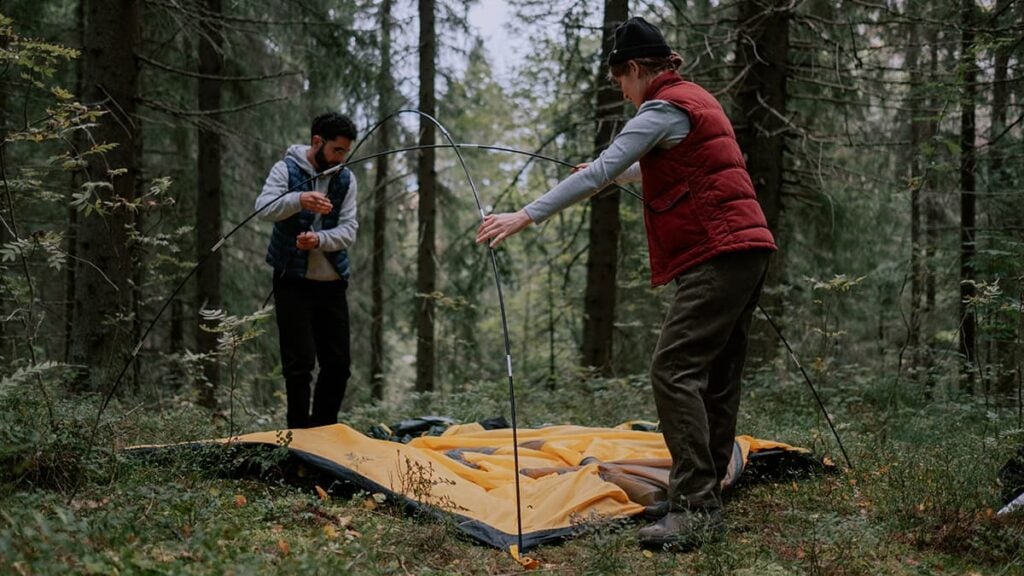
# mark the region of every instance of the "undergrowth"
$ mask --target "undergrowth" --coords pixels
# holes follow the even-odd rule
[[[227,574],[487,574],[519,571],[509,554],[474,543],[460,535],[451,516],[410,514],[405,506],[310,472],[289,459],[287,436],[279,438],[282,448],[242,453],[221,447],[142,453],[124,451],[130,445],[222,437],[227,424],[193,408],[189,402],[165,402],[161,408],[117,399],[101,420],[94,448],[86,446],[97,403],[86,398],[54,401],[56,427],[51,426],[37,397],[28,392],[0,401],[0,572],[18,574]],[[852,368],[821,389],[854,467],[837,474],[763,482],[744,482],[727,496],[727,535],[688,553],[647,551],[636,545],[638,521],[622,519],[581,523],[573,539],[528,551],[549,574],[927,574],[940,573],[1024,574],[1024,516],[996,517],[1000,503],[997,470],[1024,440],[1015,410],[981,398],[950,395],[929,399],[912,389],[899,389]],[[604,426],[630,420],[652,420],[654,411],[645,377],[560,382],[558,392],[524,386],[518,398],[520,426],[571,423]],[[745,391],[738,432],[808,447],[844,465],[840,450],[802,382],[765,373],[753,375]],[[363,408],[343,414],[343,421],[360,430],[417,414],[416,406],[466,422],[508,413],[502,383],[478,382],[457,395],[411,396],[401,404]],[[435,481],[430,469],[411,467],[400,481],[411,490],[427,491]],[[273,428],[282,424],[281,413],[268,414]]]

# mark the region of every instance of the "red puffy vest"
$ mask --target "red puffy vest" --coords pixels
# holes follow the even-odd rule
[[[690,119],[690,132],[680,143],[669,149],[653,149],[640,159],[651,272],[653,286],[664,285],[684,271],[723,253],[751,249],[777,250],[759,203],[731,124],[719,102],[699,85],[682,80],[675,72],[665,72],[653,79],[644,99],[667,101],[686,111]]]

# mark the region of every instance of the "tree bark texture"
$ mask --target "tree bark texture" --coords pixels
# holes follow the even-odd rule
[[[599,195],[590,201],[590,220],[586,286],[584,300],[584,317],[582,345],[582,364],[605,376],[612,374],[614,324],[615,320],[618,251],[621,228],[619,210],[620,194],[616,191]],[[606,148],[621,128],[623,105],[621,93],[605,79],[608,57],[614,46],[614,29],[628,18],[628,0],[606,0],[604,10],[601,63],[596,80],[597,91],[595,147],[595,156]]]
[[[0,358],[9,366],[17,355],[15,351],[15,346],[13,336],[7,328],[8,322],[9,309],[7,298],[11,292],[4,277],[0,277],[0,327]],[[9,89],[7,78],[0,77],[0,137],[6,137],[8,133],[8,99]],[[0,247],[11,241],[6,226],[0,225]],[[0,213],[6,221],[10,219],[6,209],[6,202],[0,202]],[[0,40],[0,50],[7,50],[9,41],[5,38]],[[66,342],[70,342],[70,336],[66,336]],[[6,194],[8,190],[2,190],[0,193]],[[67,352],[65,352],[65,361],[67,361]]]
[[[993,226],[997,228],[1020,229],[1022,219],[1012,203],[1004,200],[1004,195],[1012,189],[1012,180],[1006,164],[1006,145],[999,140],[1006,140],[1004,133],[1007,124],[1009,97],[1008,71],[1012,47],[1003,42],[996,45],[994,52],[994,66],[992,90],[991,123],[989,139],[993,146],[989,149],[990,186],[996,203],[992,214]],[[996,367],[995,391],[1002,396],[1012,393],[1017,379],[1016,370],[1018,352],[1015,315],[999,310],[993,338],[994,360]],[[1013,18],[1012,22],[1019,22],[1016,12],[1011,12],[1011,0],[997,0],[990,25],[994,29],[1009,22],[1007,16]],[[1004,294],[1019,294],[1020,282],[1015,273],[1000,274],[1000,285]]]
[[[384,399],[384,365],[385,361],[384,340],[384,271],[386,263],[387,217],[388,210],[387,181],[390,176],[389,155],[385,154],[376,158],[376,175],[374,193],[371,288],[371,357],[370,361],[371,395],[376,402]],[[392,0],[383,0],[380,7],[380,67],[377,80],[378,102],[378,118],[385,118],[391,111],[394,90],[391,66]],[[378,130],[380,150],[385,151],[391,149],[391,122],[384,122]]]
[[[419,189],[418,202],[417,298],[416,322],[417,334],[416,379],[415,389],[421,393],[435,390],[435,371],[436,348],[434,315],[435,311],[434,296],[437,287],[436,254],[436,228],[437,212],[435,154],[435,149],[422,149],[418,155],[417,176]],[[418,0],[420,35],[419,58],[419,102],[421,111],[431,116],[436,114],[436,21],[434,0]],[[421,117],[419,145],[424,146],[434,145],[436,140],[436,127],[428,120]]]
[[[197,269],[196,310],[221,308],[221,279],[222,263],[220,252],[209,252],[221,237],[222,203],[222,139],[217,126],[204,122],[199,126],[197,159],[198,193],[196,205],[196,261],[207,260]],[[202,21],[199,42],[199,73],[203,75],[198,81],[198,108],[205,112],[222,108],[222,81],[215,77],[222,76],[224,71],[222,25],[218,18],[223,13],[222,0],[205,0],[205,16]],[[199,315],[196,327],[197,353],[212,355],[203,361],[203,378],[195,383],[199,405],[213,409],[216,405],[216,391],[220,384],[220,367],[216,354],[218,347],[218,334],[209,330],[210,326]]]
[[[961,215],[960,230],[960,301],[959,312],[960,352],[963,358],[962,375],[966,392],[973,392],[974,375],[977,367],[976,344],[976,315],[971,301],[976,294],[974,269],[976,214],[976,190],[975,173],[976,153],[975,146],[976,128],[975,121],[977,65],[975,55],[974,14],[976,10],[974,0],[961,0],[961,91],[960,156]]]
[[[926,177],[923,201],[925,213],[924,282],[925,301],[924,308],[924,320],[936,307],[936,258],[939,239],[939,229],[942,219],[942,215],[938,197],[938,179],[936,171],[928,170]],[[937,26],[928,27],[925,36],[925,45],[930,48],[929,67],[929,82],[934,84],[939,82],[939,34]],[[939,126],[938,119],[942,113],[941,104],[933,89],[927,101],[926,140],[933,145],[937,137]],[[928,154],[929,165],[935,158],[936,154],[933,149]]]
[[[92,179],[110,185],[95,188],[96,197],[104,201],[119,199],[133,201],[138,167],[137,149],[138,125],[135,117],[138,71],[135,57],[140,41],[140,2],[133,0],[102,1],[88,0],[85,35],[83,97],[87,104],[99,104],[108,112],[92,131],[95,142],[116,144],[115,148],[102,155],[90,155],[88,170]],[[82,218],[78,226],[76,273],[71,361],[85,367],[77,381],[79,387],[98,389],[126,359],[131,349],[132,322],[130,316],[133,310],[132,260],[127,241],[127,229],[133,222],[132,214],[123,208],[112,207],[103,214]],[[96,266],[106,277],[85,262]]]
[[[780,249],[771,259],[760,304],[781,324],[784,310],[783,297],[771,289],[780,286],[784,280],[785,249],[779,241],[785,162],[785,153],[787,92],[790,8],[790,0],[742,0],[739,4],[737,66],[743,76],[737,94],[740,116],[736,134],[760,203]],[[766,361],[774,357],[778,348],[776,337],[765,323],[754,323],[751,328],[749,354],[755,360]]]
[[[76,279],[75,275],[77,267],[72,263],[65,267],[65,302],[63,307],[64,319],[64,362],[70,362],[72,341]],[[81,170],[75,170],[70,177],[68,194],[67,227],[64,239],[69,258],[73,263],[77,257],[77,245],[76,238],[78,222],[78,209],[71,204],[71,195],[77,191],[84,179]],[[78,0],[75,11],[77,38],[77,48],[84,52],[86,19],[85,10],[86,0]],[[84,101],[83,87],[84,83],[84,58],[79,57],[75,62],[75,94],[80,102]],[[87,143],[80,131],[76,131],[71,140],[79,154]],[[4,109],[5,103],[0,99],[0,110]]]
[[[921,158],[923,153],[921,149],[921,139],[925,129],[921,111],[921,96],[922,76],[920,66],[920,22],[910,22],[909,27],[909,42],[907,50],[906,65],[910,79],[910,86],[908,94],[908,105],[911,119],[908,128],[908,132],[910,144],[907,157],[909,163],[910,223],[911,244],[910,249],[910,309],[907,342],[910,354],[911,374],[916,374],[916,368],[920,366],[920,334],[923,287],[921,192],[924,180]],[[920,2],[913,2],[910,6],[914,9],[920,6]]]

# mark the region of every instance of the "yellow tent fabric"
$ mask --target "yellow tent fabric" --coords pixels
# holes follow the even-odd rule
[[[339,424],[320,428],[292,430],[288,448],[302,460],[372,492],[403,496],[410,504],[454,516],[460,529],[477,539],[505,550],[517,543],[517,516],[512,433],[510,429],[484,430],[478,425],[453,425],[441,436],[419,437],[406,444],[371,438],[347,426]],[[637,515],[664,494],[671,460],[661,433],[564,425],[518,431],[523,549],[570,535],[579,523],[593,520]],[[740,436],[737,443],[728,484],[734,481],[750,453],[770,449],[802,451],[785,444]],[[231,443],[280,445],[281,431],[269,431],[220,440]]]

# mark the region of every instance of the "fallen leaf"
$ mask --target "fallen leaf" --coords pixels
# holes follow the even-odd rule
[[[363,508],[367,510],[375,510],[378,506],[377,502],[373,498],[368,498],[363,501]]]
[[[350,527],[352,523],[352,516],[346,516],[338,518],[338,526],[343,529]]]
[[[360,532],[354,530],[348,529],[350,530],[346,530],[345,534],[346,538],[350,540],[354,539],[359,538],[362,536]]]
[[[282,556],[288,556],[290,553],[290,546],[288,542],[284,539],[280,539],[277,543],[277,547]]]
[[[540,563],[538,560],[528,557],[522,557],[519,562],[527,570],[534,570],[540,568]]]
[[[321,501],[325,501],[329,500],[329,496],[327,492],[323,488],[318,485],[315,485],[315,490],[318,496]]]
[[[247,504],[247,500],[244,495],[238,494],[234,496],[233,501],[236,508],[241,508]]]
[[[329,525],[323,525],[323,532],[325,536],[331,539],[337,538],[338,534],[337,530],[333,526]]]
[[[644,557],[649,559],[654,557],[653,556],[653,552],[649,550],[643,550],[642,553]]]
[[[283,525],[279,524],[274,524],[271,529],[273,533],[277,534],[283,532]]]

